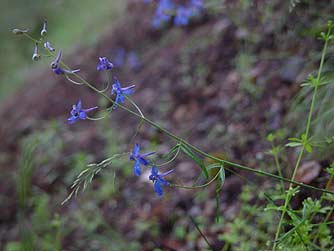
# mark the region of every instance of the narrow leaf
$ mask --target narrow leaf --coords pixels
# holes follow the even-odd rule
[[[182,144],[180,145],[182,146],[180,146],[183,153],[185,154],[197,163],[202,170],[206,178],[207,180],[209,176],[208,173],[208,172],[202,160],[196,155],[186,146]]]

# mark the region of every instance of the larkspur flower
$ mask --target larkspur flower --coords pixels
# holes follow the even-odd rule
[[[54,73],[58,75],[71,74],[72,74],[76,73],[80,71],[80,69],[73,70],[69,70],[61,68],[59,65],[60,60],[62,55],[62,51],[60,50],[59,50],[57,55],[53,62],[51,63],[51,67]]]
[[[130,160],[134,161],[133,172],[134,170],[134,175],[139,176],[140,176],[141,172],[141,165],[148,166],[149,162],[146,158],[146,157],[155,153],[156,152],[151,152],[143,154],[140,154],[140,145],[137,143],[136,143],[130,155]]]
[[[83,120],[87,119],[87,115],[86,113],[90,111],[94,110],[98,108],[97,106],[90,108],[86,109],[82,109],[82,104],[80,99],[77,104],[78,105],[73,105],[72,108],[71,113],[70,111],[71,117],[68,118],[68,123],[71,124],[72,124],[78,121],[79,120]]]
[[[134,89],[135,85],[133,85],[126,87],[122,88],[119,81],[116,78],[115,81],[112,87],[112,89],[111,93],[116,95],[116,99],[115,99],[113,108],[116,109],[117,105],[120,103],[124,103],[125,101],[125,95],[130,95],[134,93]]]
[[[177,26],[183,26],[188,25],[189,21],[189,20],[192,16],[192,9],[188,7],[182,5],[177,8],[176,15],[174,19],[174,24]]]
[[[98,71],[109,70],[113,68],[113,64],[105,57],[99,57],[99,61],[97,67],[97,69]]]
[[[162,197],[164,192],[163,190],[163,186],[169,186],[170,184],[169,182],[164,179],[164,177],[173,172],[174,172],[174,169],[168,171],[163,173],[159,174],[158,169],[157,167],[153,166],[151,170],[151,175],[149,176],[149,180],[151,180],[154,184],[154,190],[159,197]]]

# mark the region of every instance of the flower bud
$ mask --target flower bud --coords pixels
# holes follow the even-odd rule
[[[12,30],[12,33],[16,35],[21,35],[25,33],[29,32],[29,29],[23,29],[25,30],[20,29],[16,29],[16,28]]]
[[[43,36],[46,36],[47,34],[47,22],[48,21],[44,20],[43,25],[43,27],[40,33],[42,37]]]
[[[46,41],[44,44],[44,48],[45,48],[50,51],[52,52],[56,50],[51,46],[50,42]]]
[[[39,60],[41,56],[40,55],[38,51],[38,45],[39,44],[35,43],[34,54],[33,52],[32,60],[37,61]]]

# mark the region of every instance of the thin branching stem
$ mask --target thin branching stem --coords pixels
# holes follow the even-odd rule
[[[305,136],[306,142],[309,138],[309,135],[311,124],[316,98],[317,93],[322,72],[325,58],[329,39],[325,39],[325,43],[323,48],[319,67],[317,75],[316,84],[314,87],[311,104],[308,116],[307,121],[305,132]],[[278,225],[275,236],[275,238],[272,251],[273,250],[274,251],[277,249],[277,241],[279,238],[280,233],[285,215],[287,210],[287,208],[293,195],[292,193],[288,192],[287,192],[284,204],[283,209]],[[294,168],[291,180],[294,181],[296,175],[302,159],[303,155],[305,151],[305,144],[303,144],[297,159],[296,164]],[[290,183],[288,190],[289,191],[291,190],[294,184],[295,183]],[[329,27],[327,35],[328,38],[331,32],[331,27]]]
[[[137,117],[149,125],[164,133],[169,137],[179,143],[183,144],[196,152],[201,155],[217,162],[223,165],[228,165],[245,171],[249,171],[262,176],[269,177],[276,180],[281,181],[288,182],[288,183],[311,189],[319,191],[326,193],[334,194],[334,192],[329,191],[325,189],[319,188],[301,183],[297,182],[292,179],[285,178],[280,176],[263,171],[252,168],[239,164],[229,161],[218,158],[205,152],[201,150],[197,147],[189,143],[185,140],[181,138],[164,128],[160,125],[132,110],[121,104],[117,104],[120,108]],[[113,104],[115,104],[114,100],[106,94],[99,91],[95,86],[91,84],[82,77],[77,73],[73,73],[72,75],[78,78],[85,85],[95,92],[102,96],[106,99]],[[61,59],[60,64],[65,68],[70,70],[70,67],[65,64]],[[51,56],[55,56],[55,54],[49,51],[48,52]],[[34,41],[38,41],[28,36],[28,38]]]

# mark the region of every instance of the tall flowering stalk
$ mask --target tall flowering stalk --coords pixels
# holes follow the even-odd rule
[[[225,179],[224,170],[233,167],[243,170],[249,171],[257,174],[311,189],[333,194],[333,193],[325,189],[315,187],[294,181],[294,176],[290,179],[286,178],[260,170],[255,169],[216,157],[205,152],[178,136],[169,131],[145,116],[138,105],[128,96],[134,94],[134,85],[122,88],[120,82],[116,79],[110,92],[106,92],[107,88],[100,90],[92,84],[85,80],[79,73],[79,69],[73,70],[62,61],[62,54],[61,50],[55,51],[46,37],[46,33],[39,39],[34,39],[24,30],[14,29],[14,34],[25,36],[35,43],[34,55],[39,55],[38,49],[41,44],[48,45],[44,47],[46,53],[54,58],[51,64],[51,69],[55,74],[64,76],[73,84],[86,86],[110,102],[113,106],[105,108],[107,112],[113,112],[117,106],[140,120],[162,132],[175,141],[178,144],[170,150],[170,154],[176,153],[172,159],[174,161],[180,151],[193,160],[200,168],[204,175],[208,180],[205,184],[194,186],[185,186],[168,182],[164,177],[175,171],[170,171],[159,173],[158,165],[146,158],[154,153],[152,152],[141,154],[139,144],[136,144],[130,155],[130,160],[134,161],[134,172],[135,176],[141,175],[141,168],[146,167],[151,168],[151,174],[149,178],[154,184],[154,189],[158,196],[163,196],[163,187],[167,186],[172,187],[188,189],[200,189],[206,187],[216,181],[220,181],[221,185],[223,184]],[[68,120],[71,124],[80,120],[97,120],[103,118],[90,118],[87,113],[98,108],[96,107],[83,109],[80,101],[72,107],[71,116]],[[99,71],[111,71],[113,67],[113,63],[105,57],[100,57],[96,69]],[[76,195],[81,184],[86,184],[81,177],[85,177],[82,172],[78,177],[73,186]],[[209,180],[208,171],[211,167],[219,170],[213,178]],[[215,161],[211,166],[205,166],[202,159],[204,157]],[[102,161],[101,163],[93,166],[100,167],[109,162]],[[127,99],[133,108],[129,107],[126,101]],[[306,135],[308,139],[309,128]],[[170,164],[171,160],[164,164]],[[93,175],[97,172],[93,171]],[[310,123],[309,118],[308,127]]]

